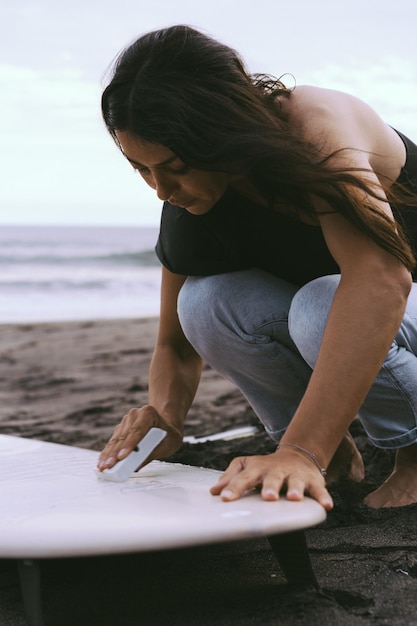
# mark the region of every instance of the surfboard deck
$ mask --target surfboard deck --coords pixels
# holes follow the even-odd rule
[[[323,522],[327,514],[316,501],[306,497],[302,502],[290,502],[283,498],[276,502],[265,502],[255,490],[235,502],[224,502],[209,493],[209,488],[217,481],[220,471],[164,462],[154,461],[123,483],[108,482],[97,477],[95,471],[98,453],[86,449],[0,434],[0,499],[3,504],[0,519],[0,558],[13,558],[19,560],[22,586],[30,625],[42,625],[39,594],[40,585],[36,560],[80,556],[104,555],[168,549],[246,539],[264,536],[268,537],[287,578],[296,578],[299,570],[309,568],[308,548],[303,544],[303,530]],[[295,558],[296,547],[305,556]]]

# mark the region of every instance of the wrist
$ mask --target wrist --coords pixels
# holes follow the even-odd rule
[[[282,442],[277,446],[277,451],[285,446],[292,448],[300,452],[305,456],[308,457],[320,472],[323,477],[325,478],[327,474],[327,470],[323,467],[315,453],[297,444],[288,442]]]

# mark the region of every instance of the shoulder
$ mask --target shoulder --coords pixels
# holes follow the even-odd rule
[[[310,111],[313,113],[319,111],[330,114],[335,111],[334,107],[346,109],[357,108],[365,108],[369,110],[371,108],[365,102],[354,96],[348,93],[333,89],[318,87],[310,85],[301,85],[296,87],[291,93],[290,98],[293,111],[295,115]]]
[[[292,93],[288,103],[288,121],[298,128],[304,139],[325,149],[327,144],[330,151],[342,147],[348,147],[345,142],[348,138],[356,144],[350,147],[369,149],[369,127],[366,131],[366,125],[371,119],[373,125],[377,122],[382,122],[376,112],[362,100],[345,92],[305,85],[297,87]]]
[[[356,162],[361,161],[368,161],[373,165],[380,165],[381,154],[392,161],[392,167],[395,171],[398,165],[403,164],[404,156],[404,147],[400,138],[370,105],[356,96],[336,90],[304,85],[295,88],[287,102],[285,114],[289,123],[297,128],[302,138],[317,148],[321,156],[326,156],[334,151],[347,149],[346,156]],[[385,167],[391,170],[391,165],[386,163]]]
[[[300,123],[313,122],[317,123],[321,120],[328,122],[344,119],[347,115],[349,119],[358,115],[365,116],[377,116],[377,113],[365,102],[357,97],[345,92],[332,89],[318,87],[307,85],[302,85],[296,87],[290,95],[288,111],[289,117]]]

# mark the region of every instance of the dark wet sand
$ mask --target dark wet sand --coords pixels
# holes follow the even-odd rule
[[[308,545],[321,592],[309,587],[289,587],[265,539],[255,540],[167,552],[47,562],[43,568],[43,597],[46,626],[201,626],[270,625],[347,626],[366,624],[394,626],[417,626],[417,506],[373,512],[361,503],[363,496],[384,480],[392,468],[393,455],[373,449],[368,443],[359,424],[355,423],[351,430],[366,462],[366,480],[359,485],[347,482],[331,489],[337,505],[323,525],[307,531]],[[11,325],[0,326],[0,432],[100,450],[122,415],[132,406],[147,403],[147,371],[158,323],[156,319]],[[254,414],[238,391],[207,367],[187,423],[186,434],[198,436],[240,426],[258,424]],[[270,452],[274,446],[261,430],[254,437],[194,445],[187,444],[170,460],[222,470],[235,455]],[[0,560],[0,626],[24,626],[25,620],[14,562]]]

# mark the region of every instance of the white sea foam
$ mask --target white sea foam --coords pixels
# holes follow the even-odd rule
[[[156,228],[47,226],[2,226],[0,230],[0,323],[51,321],[151,316],[159,313],[160,265],[154,250],[158,232]]]

